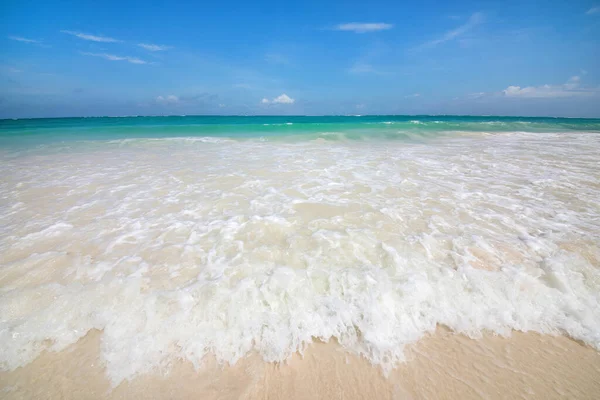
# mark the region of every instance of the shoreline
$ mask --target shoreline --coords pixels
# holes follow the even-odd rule
[[[598,158],[600,135],[579,133],[452,136],[437,141],[421,124],[413,124],[421,140],[398,140],[391,130],[341,143],[310,140],[286,141],[158,140],[62,143],[42,133],[0,154],[5,179],[0,186],[3,226],[0,313],[2,317],[2,369],[26,367],[0,374],[0,398],[199,398],[207,399],[348,398],[600,398],[600,226]],[[282,365],[263,362],[283,359],[314,338],[338,337],[346,350],[367,355],[366,359],[346,353],[337,343],[315,343]],[[209,355],[200,369],[197,364],[208,350],[219,360],[235,361],[256,350],[233,366],[221,368]],[[378,364],[391,368],[392,360],[403,360],[410,357],[386,378]],[[111,136],[111,128],[84,123],[80,126]],[[438,322],[480,340],[473,340],[437,327]],[[549,335],[515,332],[508,340],[492,333],[509,335],[512,329]],[[591,345],[556,336],[559,332]],[[40,355],[43,347],[60,351]],[[162,134],[181,133],[175,126]],[[110,392],[122,379],[132,379]],[[153,129],[148,122],[137,130]],[[80,128],[69,131],[79,138]]]
[[[149,399],[180,398],[224,399],[282,399],[331,398],[359,399],[480,398],[498,399],[502,398],[591,399],[600,397],[600,352],[564,336],[549,336],[515,331],[507,338],[487,333],[480,339],[471,339],[439,326],[435,334],[426,336],[415,344],[406,347],[407,362],[400,364],[385,378],[380,367],[371,364],[364,358],[346,352],[334,340],[328,343],[314,342],[307,348],[303,356],[297,353],[284,363],[267,363],[256,354],[245,357],[233,366],[220,366],[212,356],[205,357],[197,371],[188,360],[174,362],[162,371],[139,375],[112,389],[99,357],[101,331],[93,330],[76,343],[57,353],[46,351],[31,363],[12,372],[0,372],[0,391],[6,399],[32,398],[65,399],[85,399],[89,398],[118,399],[142,398]]]

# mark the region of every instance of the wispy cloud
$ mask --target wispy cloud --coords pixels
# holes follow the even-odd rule
[[[532,101],[544,99],[555,99],[582,98],[600,96],[600,87],[588,86],[582,84],[582,77],[587,73],[582,70],[580,74],[570,77],[564,84],[546,84],[538,86],[527,86],[523,87],[514,85],[509,86],[503,90],[495,92],[480,92],[470,93],[453,99],[460,101],[488,101],[491,99],[499,99],[503,98],[508,100],[527,99]]]
[[[219,96],[218,95],[213,93],[203,92],[204,93],[200,93],[184,95],[179,96],[179,101],[184,102],[192,103],[193,102],[214,102],[218,100]]]
[[[403,96],[406,98],[416,98],[421,96],[420,93],[414,93],[414,94]]]
[[[139,43],[138,46],[150,51],[156,52],[157,51],[164,51],[172,48],[171,46],[152,44],[143,43]]]
[[[147,105],[156,105],[177,107],[181,110],[189,109],[189,107],[212,107],[216,108],[219,107],[222,101],[217,94],[206,92],[200,93],[191,93],[178,95],[172,94],[164,95],[160,95],[152,99]]]
[[[385,44],[377,41],[361,51],[360,57],[353,62],[350,67],[345,70],[350,74],[357,75],[389,75],[390,71],[380,64],[385,61],[385,56],[389,51],[389,47]]]
[[[12,74],[18,73],[22,72],[22,70],[11,66],[0,65],[0,72],[4,72]]]
[[[112,43],[119,42],[121,41],[110,37],[109,37],[97,35],[93,35],[80,32],[73,31],[67,30],[61,30],[60,32],[74,36],[84,40],[99,42]]]
[[[147,64],[147,62],[138,58],[127,56],[120,56],[104,53],[97,53],[81,52],[82,55],[84,55],[103,58],[108,60],[115,61],[126,61],[133,64]]]
[[[352,23],[346,23],[337,25],[332,29],[340,31],[350,31],[356,33],[366,33],[387,30],[392,29],[394,25],[387,23],[358,23],[354,22]]]
[[[273,64],[277,64],[286,65],[290,64],[290,63],[289,59],[285,56],[277,53],[269,53],[265,55],[265,61],[266,61]]]
[[[487,94],[484,92],[473,92],[475,93],[470,93],[465,96],[466,98],[471,99],[478,99],[483,97]]]
[[[518,98],[558,98],[567,97],[588,96],[600,93],[600,91],[596,88],[587,88],[581,87],[581,76],[573,76],[565,83],[561,85],[549,85],[521,87],[519,86],[510,86],[503,90],[502,94],[507,97]]]
[[[176,104],[180,102],[180,98],[174,95],[168,95],[166,96],[159,96],[155,99],[157,103],[165,105],[174,104]]]
[[[589,15],[600,13],[600,6],[597,6],[593,7],[588,10],[587,10],[586,14]]]
[[[381,74],[381,72],[371,65],[371,64],[359,62],[357,62],[351,66],[348,70],[349,73],[354,74]]]
[[[41,44],[42,42],[38,40],[37,40],[26,38],[19,36],[9,36],[8,38],[12,40],[26,43],[35,44]]]
[[[245,83],[237,83],[232,85],[233,88],[246,89],[251,89],[252,87],[252,85]]]
[[[288,95],[284,94],[280,94],[282,95],[278,96],[271,100],[264,98],[261,100],[261,104],[293,104],[295,101],[295,99],[291,98]]]
[[[477,12],[472,14],[466,23],[460,26],[445,33],[440,37],[436,39],[427,42],[421,45],[420,48],[425,48],[434,47],[438,45],[446,42],[451,41],[463,35],[484,21],[484,14],[480,12]]]

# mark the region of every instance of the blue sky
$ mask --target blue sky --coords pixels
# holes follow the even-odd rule
[[[227,1],[212,2],[82,1],[0,1],[0,118],[113,115],[248,114],[446,114],[543,115],[600,117],[600,1],[422,1],[412,4],[396,1]]]

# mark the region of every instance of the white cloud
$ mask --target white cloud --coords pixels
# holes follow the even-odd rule
[[[156,102],[160,104],[175,104],[180,102],[178,101],[180,101],[178,97],[174,95],[168,95],[166,96],[159,96],[156,98]]]
[[[600,6],[596,6],[591,8],[585,13],[588,15],[590,15],[600,13]]]
[[[280,94],[282,95],[278,96],[271,100],[264,98],[261,100],[261,104],[293,104],[295,101],[295,99],[291,98],[288,95],[284,94]]]
[[[421,46],[422,48],[429,47],[433,47],[446,42],[454,39],[466,33],[474,27],[484,22],[484,14],[480,12],[476,12],[470,16],[469,20],[464,24],[452,30],[448,31],[442,36],[439,38],[425,43]]]
[[[285,94],[283,94],[273,99],[273,101],[271,102],[278,104],[293,104],[295,101],[295,99],[291,98]]]
[[[343,31],[350,31],[356,33],[364,33],[373,32],[392,29],[394,25],[386,23],[346,23],[344,24],[340,24],[335,27],[334,30]]]
[[[420,97],[420,93],[413,93],[415,94],[407,95],[406,94],[405,98],[413,98]]]
[[[115,61],[126,61],[133,64],[147,64],[147,62],[143,60],[134,57],[124,56],[120,56],[104,53],[97,53],[81,52],[82,55],[84,55],[104,58],[108,60]]]
[[[590,88],[583,88],[579,85],[581,80],[580,76],[572,76],[565,84],[559,85],[547,85],[522,87],[518,86],[510,86],[503,90],[502,94],[507,97],[518,98],[560,98],[565,97],[588,96],[593,95],[599,92],[598,89]]]
[[[164,51],[172,48],[170,47],[172,46],[159,45],[153,44],[139,43],[138,46],[150,51],[156,52],[157,51]]]
[[[78,32],[67,30],[61,30],[60,32],[74,36],[75,36],[81,39],[90,41],[99,42],[104,42],[108,43],[115,42],[119,42],[121,41],[110,37],[109,37],[94,35]]]
[[[32,39],[25,38],[20,36],[9,36],[8,38],[12,40],[26,43],[37,44],[41,44],[41,41],[36,40]]]

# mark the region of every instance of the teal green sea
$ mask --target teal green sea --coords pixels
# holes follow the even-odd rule
[[[600,132],[600,119],[519,117],[431,116],[422,115],[406,116],[387,115],[383,116],[184,116],[65,118],[0,120],[0,146],[36,144],[60,141],[85,140],[114,140],[132,138],[195,137],[218,137],[238,139],[254,138],[281,139],[313,139],[321,137],[329,140],[344,139],[407,139],[423,137],[434,137],[445,132],[567,132],[571,131]]]

